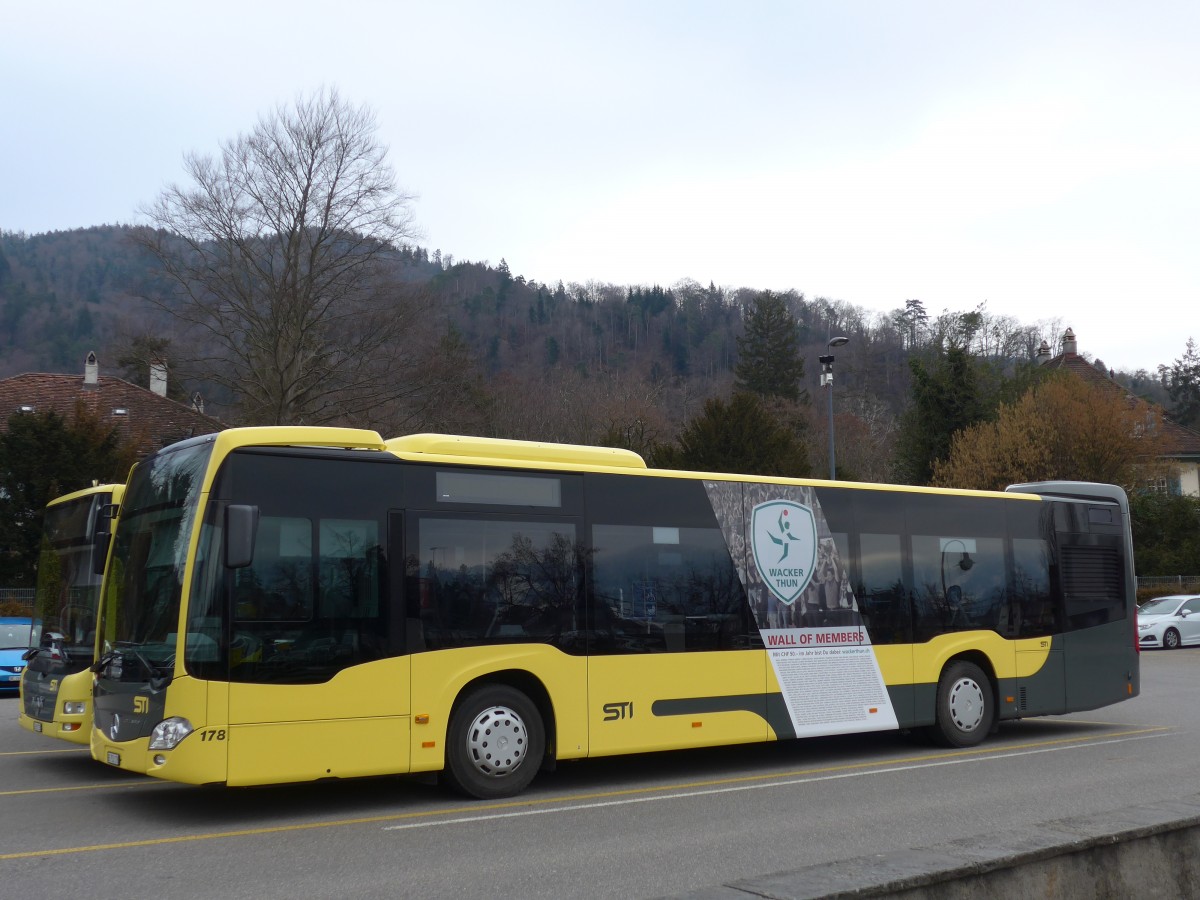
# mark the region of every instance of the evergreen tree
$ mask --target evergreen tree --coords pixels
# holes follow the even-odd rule
[[[737,339],[739,358],[735,368],[736,390],[752,393],[764,398],[775,397],[807,404],[808,394],[801,386],[804,373],[804,363],[801,355],[799,327],[788,309],[784,298],[768,290],[758,295],[746,314],[744,336]]]
[[[78,408],[71,423],[53,412],[17,413],[8,419],[7,430],[0,434],[0,586],[31,586],[35,583],[44,508],[54,498],[90,485],[93,481],[106,482],[124,478],[132,461],[132,455],[119,447],[116,429],[106,429],[98,420]]]
[[[1147,576],[1194,575],[1200,572],[1200,499],[1186,496],[1143,492],[1130,495],[1130,501],[1135,560],[1138,574]]]
[[[911,404],[902,417],[897,442],[897,475],[903,483],[923,485],[930,483],[936,463],[948,457],[953,436],[957,431],[987,419],[992,411],[992,404],[985,395],[979,362],[970,356],[965,347],[951,346],[927,363],[917,358],[908,360],[912,375]]]
[[[892,315],[892,319],[903,336],[905,344],[910,350],[919,346],[923,334],[927,331],[929,318],[922,302],[918,299],[907,299],[904,310],[897,310]]]
[[[1189,337],[1183,357],[1175,360],[1171,367],[1159,366],[1160,376],[1172,402],[1172,416],[1179,424],[1192,428],[1200,428],[1200,357],[1194,340]]]
[[[677,446],[659,445],[651,453],[651,464],[659,467],[703,471],[796,477],[807,477],[811,472],[806,445],[799,439],[796,425],[771,411],[759,396],[739,390],[726,402],[717,397],[706,401],[702,413],[686,425],[678,437]]]
[[[505,259],[502,258],[497,271],[497,277],[498,285],[495,294],[496,298],[495,307],[497,311],[501,310],[505,305],[508,299],[514,281],[509,267]]]

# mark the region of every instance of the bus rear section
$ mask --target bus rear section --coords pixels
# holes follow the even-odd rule
[[[1047,613],[1054,616],[1053,635],[1045,663],[1016,701],[1022,714],[1090,710],[1137,696],[1140,692],[1140,668],[1136,618],[1136,583],[1128,499],[1122,488],[1102,484],[1056,481],[1013,485],[1007,490],[1042,495],[1048,506],[1049,530],[1053,535],[1053,553],[1048,566],[1055,603]]]

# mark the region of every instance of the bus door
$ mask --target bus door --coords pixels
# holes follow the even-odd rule
[[[227,703],[229,730],[229,784],[263,783],[407,771],[409,738],[409,662],[402,645],[403,623],[392,616],[386,568],[387,520],[359,515],[323,515],[283,506],[260,512],[252,564],[231,571],[227,634],[228,698],[222,697],[222,685],[211,684],[210,711],[218,711]],[[193,620],[188,630],[194,653],[208,623]]]
[[[585,658],[582,591],[585,555],[579,546],[580,519],[561,510],[546,513],[539,509],[505,512],[480,509],[478,500],[473,510],[415,510],[408,513],[406,595],[408,639],[412,655],[412,708],[416,723],[411,737],[414,772],[442,768],[443,741],[455,700],[469,683],[503,672],[518,680],[532,678],[544,689],[552,707],[556,732],[546,737],[560,759],[580,755],[586,740],[583,699]],[[467,473],[476,498],[489,488],[488,506],[498,507],[507,497],[505,484],[494,485],[495,475]],[[550,479],[507,475],[544,487]],[[446,494],[460,482],[445,478]]]
[[[1014,537],[1012,541],[1012,588],[1001,633],[1014,639],[1016,662],[1016,694],[1011,696],[1002,685],[1000,714],[1002,718],[1061,713],[1066,710],[1066,680],[1060,606],[1054,600],[1051,590],[1048,544],[1044,539],[1033,537]]]
[[[592,755],[768,740],[767,662],[737,573],[719,528],[640,524],[595,524],[591,532],[594,594],[589,652],[587,701]]]
[[[857,538],[858,573],[854,600],[867,630],[898,721],[903,724],[911,723],[916,716],[914,680],[914,647],[912,643],[913,624],[912,619],[913,599],[907,586],[911,583],[911,575],[906,571],[903,535],[897,530],[888,532],[864,530]],[[886,522],[877,523],[867,518],[873,528]]]

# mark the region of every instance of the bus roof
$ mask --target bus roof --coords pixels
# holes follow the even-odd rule
[[[417,433],[384,440],[377,432],[364,429],[318,426],[258,426],[228,429],[206,437],[216,441],[219,455],[242,446],[329,447],[389,452],[400,459],[450,464],[588,471],[605,471],[688,479],[733,480],[750,483],[787,483],[808,486],[911,493],[1008,498],[1016,500],[1044,500],[1038,493],[1021,491],[1019,485],[1009,491],[961,489],[774,476],[648,468],[642,457],[633,451],[619,448],[432,433]]]
[[[646,464],[640,455],[626,449],[580,445],[423,433],[390,439],[386,443],[387,449],[399,456],[407,458],[434,456],[444,460],[460,460],[475,463],[488,462],[502,464],[540,464],[552,466],[576,466],[584,468],[646,469]]]
[[[52,499],[47,505],[48,507],[104,493],[113,495],[113,501],[118,502],[124,490],[124,484],[109,483],[93,485]]]

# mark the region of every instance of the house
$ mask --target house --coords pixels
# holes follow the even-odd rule
[[[1163,436],[1163,460],[1173,473],[1152,486],[1161,492],[1200,497],[1200,433],[1174,423],[1163,414],[1160,419]],[[1038,362],[1044,367],[1068,371],[1091,384],[1105,388],[1125,392],[1125,388],[1078,353],[1078,341],[1072,329],[1068,328],[1062,337],[1062,351],[1056,356],[1051,356],[1050,346],[1043,340],[1037,355]]]
[[[133,443],[140,458],[179,440],[225,429],[225,424],[203,413],[203,399],[196,393],[190,406],[167,398],[167,367],[159,361],[151,365],[150,389],[143,388],[118,377],[101,375],[96,354],[89,351],[85,362],[83,375],[28,373],[0,380],[0,429],[4,428],[10,416],[22,412],[52,411],[69,420],[79,406],[106,426],[115,426],[121,443]]]

